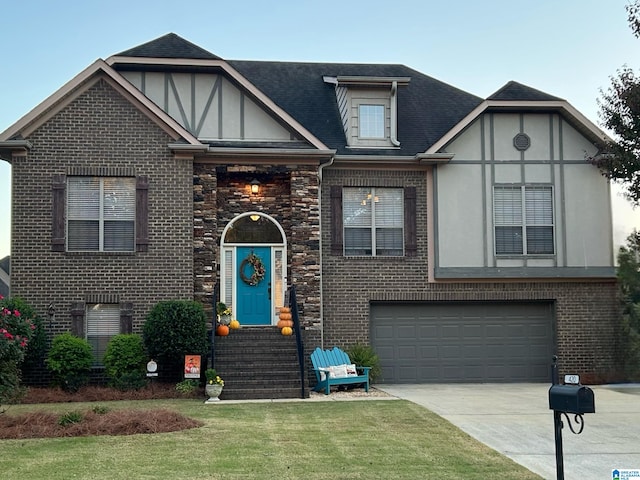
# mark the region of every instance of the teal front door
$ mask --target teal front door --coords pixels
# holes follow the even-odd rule
[[[271,325],[272,320],[271,295],[271,247],[237,247],[236,254],[237,263],[236,278],[237,289],[236,294],[237,307],[235,309],[235,317],[240,321],[241,325]],[[264,277],[256,282],[257,278],[251,276],[256,272],[254,265],[246,261],[252,253],[257,257],[264,267]]]

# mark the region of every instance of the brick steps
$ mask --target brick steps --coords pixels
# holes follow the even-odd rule
[[[215,367],[218,373],[226,382],[220,399],[268,399],[301,398],[300,374],[295,336],[282,336],[276,327],[244,327],[231,332],[227,337],[215,337]],[[309,388],[305,385],[305,398],[309,396]]]

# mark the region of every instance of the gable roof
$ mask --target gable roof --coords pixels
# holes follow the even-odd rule
[[[594,144],[600,145],[611,141],[603,131],[565,100],[527,86],[511,80],[504,86],[472,110],[461,121],[429,147],[426,153],[433,154],[443,151],[447,144],[474,122],[479,116],[488,111],[497,112],[557,112],[571,125]]]
[[[147,65],[159,65],[184,71],[189,63],[183,59],[194,59],[191,64],[195,72],[214,67],[238,74],[327,147],[339,154],[354,154],[354,149],[348,149],[337,103],[335,87],[323,81],[325,76],[384,77],[411,77],[410,85],[398,87],[398,138],[401,148],[375,149],[358,149],[356,153],[367,155],[394,155],[413,156],[423,152],[481,102],[481,98],[430,77],[403,65],[391,64],[328,63],[225,60],[191,43],[175,34],[171,33],[113,56],[106,61],[117,70],[131,68],[132,63],[137,64],[137,68],[143,68]]]
[[[198,59],[221,60],[219,57],[173,33],[170,33],[163,36],[117,54],[115,56],[130,57],[172,58]]]
[[[441,155],[445,146],[485,111],[558,111],[593,142],[602,142],[606,135],[564,100],[514,81],[509,82],[485,100],[403,65],[395,64],[321,63],[231,60],[227,61],[172,33],[109,57],[106,61],[98,60],[0,135],[0,142],[19,139],[22,129],[50,114],[52,107],[99,70],[116,86],[136,102],[158,123],[186,141],[185,147],[207,148],[166,113],[120,75],[122,70],[145,69],[188,72],[223,72],[234,82],[255,98],[273,116],[288,126],[319,151],[330,152],[345,156],[412,157],[423,155]],[[327,77],[380,78],[403,78],[411,80],[397,86],[397,138],[400,143],[399,148],[348,148],[334,85],[323,80]]]
[[[563,101],[563,99],[556,97],[522,84],[515,81],[510,81],[493,94],[486,99],[489,100],[498,100],[521,101]]]

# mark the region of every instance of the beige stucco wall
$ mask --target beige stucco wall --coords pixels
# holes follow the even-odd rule
[[[436,167],[435,182],[435,234],[437,242],[436,257],[437,268],[549,267],[613,267],[612,217],[609,184],[596,168],[585,161],[585,156],[595,154],[595,147],[584,136],[556,113],[485,113],[447,146],[444,150],[455,155],[450,163]],[[553,186],[555,255],[501,258],[494,255],[493,187],[498,184],[541,184]],[[521,131],[530,137],[530,147],[523,152],[514,147],[513,138]]]

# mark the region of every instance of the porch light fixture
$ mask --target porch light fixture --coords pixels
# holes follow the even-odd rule
[[[255,222],[259,220],[260,219],[260,215],[254,214],[252,215],[250,215],[250,219]]]
[[[252,194],[254,194],[254,195],[259,193],[260,183],[257,179],[254,178],[250,183],[250,189]]]

